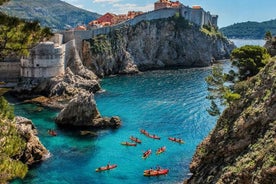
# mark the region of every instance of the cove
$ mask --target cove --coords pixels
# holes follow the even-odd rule
[[[165,184],[182,183],[189,174],[189,164],[196,147],[215,125],[216,118],[209,115],[206,110],[211,103],[206,97],[208,93],[204,78],[210,74],[211,68],[194,69],[157,70],[135,75],[130,75],[111,77],[103,79],[101,84],[104,91],[95,95],[98,108],[103,116],[119,115],[124,123],[119,129],[111,130],[100,130],[96,132],[97,136],[81,136],[79,130],[69,131],[58,128],[53,121],[57,111],[47,109],[28,104],[15,105],[15,115],[25,116],[33,121],[38,130],[40,139],[46,148],[51,152],[52,156],[47,160],[31,168],[25,180],[16,180],[11,183],[46,183],[70,184],[77,183],[95,183],[100,184],[129,183],[133,184],[150,183],[156,184],[160,183]],[[156,177],[143,177],[143,171],[157,166],[170,169],[168,175]],[[132,147],[123,146],[120,142],[129,141],[129,136],[135,136],[142,140],[142,144]],[[108,163],[117,164],[117,168],[112,170],[98,173],[94,170],[100,166],[104,166]],[[160,136],[162,140],[153,140],[139,133],[140,129],[144,129],[151,133]],[[180,144],[169,141],[168,137],[182,138],[186,144]],[[57,130],[58,136],[52,138],[46,131],[51,128]],[[166,152],[156,156],[155,151],[161,146],[166,146]],[[142,159],[142,153],[150,148],[153,153],[146,159]]]

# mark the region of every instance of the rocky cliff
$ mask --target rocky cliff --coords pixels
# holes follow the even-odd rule
[[[89,40],[84,41],[82,54],[84,65],[91,69],[96,74],[99,76],[121,73],[132,73],[137,71],[176,66],[187,67],[198,67],[209,66],[213,60],[217,60],[227,58],[234,47],[235,46],[217,32],[215,32],[208,34],[201,28],[192,24],[180,17],[176,17],[149,21],[144,21],[132,26],[125,26],[122,28],[114,30],[109,35],[100,35]]]
[[[55,121],[58,125],[61,125],[69,127],[74,126],[78,127],[82,127],[103,128],[116,128],[120,126],[121,125],[121,121],[119,117],[103,118],[100,114],[96,106],[93,93],[91,94],[84,93],[80,93],[67,104],[58,115]]]
[[[32,122],[32,121],[26,118],[17,116],[15,119],[16,121],[16,125],[18,132],[25,141],[26,145],[25,149],[20,156],[20,160],[24,163],[28,165],[30,165],[41,161],[44,160],[50,156],[50,154],[48,150],[42,145],[37,135],[38,135],[37,131]]]
[[[262,183],[264,184],[275,183],[276,179],[276,59],[274,58],[269,64],[254,77],[245,82],[241,83],[238,87],[242,97],[239,101],[232,104],[225,110],[219,119],[215,128],[210,134],[198,147],[190,165],[190,169],[193,174],[191,178],[184,183],[218,183],[222,184],[229,183],[245,184],[252,183]]]

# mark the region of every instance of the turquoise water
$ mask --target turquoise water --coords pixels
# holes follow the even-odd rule
[[[79,130],[71,131],[62,130],[56,126],[53,120],[58,112],[52,110],[39,108],[33,105],[26,104],[16,105],[16,114],[24,116],[32,119],[39,132],[39,137],[42,142],[50,151],[52,155],[49,159],[31,168],[27,177],[23,180],[14,181],[13,183],[20,183],[47,184],[51,183],[66,184],[80,183],[115,184],[119,183],[136,184],[152,183],[157,184],[161,183],[165,184],[180,183],[189,176],[189,164],[196,147],[214,126],[216,119],[208,115],[205,109],[209,107],[210,102],[205,98],[208,92],[204,78],[210,74],[211,68],[205,68],[201,69],[186,69],[155,71],[147,72],[137,75],[112,77],[104,79],[101,84],[105,92],[100,93],[95,96],[98,107],[103,116],[119,115],[124,123],[119,129],[113,130],[101,130],[96,132],[98,136],[81,136]],[[153,168],[158,165],[169,170],[168,175],[156,177],[144,177],[142,172],[146,169]],[[128,141],[131,135],[135,136],[142,140],[142,144],[135,147],[126,147],[119,144],[123,141]],[[96,168],[107,164],[107,163],[119,165],[116,169],[99,173],[95,172]],[[162,140],[153,140],[139,133],[139,129],[145,129],[149,132],[160,136]],[[185,140],[185,144],[178,144],[168,140],[169,136],[181,138]],[[148,149],[152,149],[153,153],[145,160],[141,158],[143,152]],[[167,150],[159,156],[154,153],[160,146],[166,146]],[[49,127],[57,130],[58,136],[52,137],[47,134]]]

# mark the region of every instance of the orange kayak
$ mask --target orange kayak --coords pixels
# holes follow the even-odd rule
[[[100,167],[95,170],[97,172],[99,172],[113,169],[117,167],[117,165],[115,164],[111,165],[109,165]]]
[[[168,139],[174,142],[181,143],[179,144],[184,144],[184,141],[181,139],[170,137]]]
[[[122,145],[129,146],[136,146],[138,144],[134,143],[132,143],[125,141],[127,142],[121,142]]]
[[[131,136],[130,139],[131,140],[135,142],[140,144],[141,143],[143,142],[139,139],[135,137]]]
[[[152,151],[151,150],[150,148],[149,151],[148,149],[145,153],[144,151],[142,158],[145,159],[150,155]]]
[[[159,154],[163,153],[166,149],[166,147],[164,146],[159,148],[158,148],[156,152],[156,154]]]
[[[155,176],[164,175],[168,173],[170,171],[167,169],[161,169],[155,170],[151,169],[149,170],[145,170],[144,172],[144,176]]]

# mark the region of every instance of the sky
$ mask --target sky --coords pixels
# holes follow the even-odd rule
[[[218,26],[221,28],[236,23],[250,21],[255,21],[259,22],[271,20],[276,18],[275,8],[276,6],[276,0],[178,0],[183,4],[187,6],[200,5],[205,11],[209,11],[211,14],[215,14],[219,16],[218,22]],[[150,11],[154,9],[154,3],[158,0],[62,0],[68,3],[83,9],[93,12],[98,13],[103,15],[108,12],[118,14],[125,14],[129,11],[141,11],[145,12]]]

